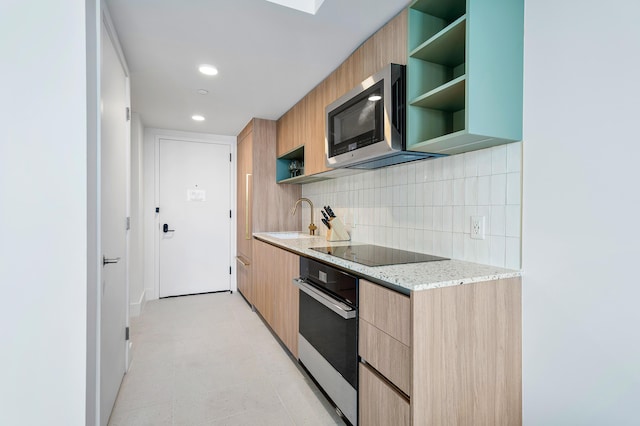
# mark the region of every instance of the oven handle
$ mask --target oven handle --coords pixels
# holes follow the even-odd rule
[[[352,308],[345,304],[329,296],[309,285],[302,278],[293,278],[293,284],[300,288],[300,290],[304,292],[311,297],[340,316],[345,319],[352,319],[356,317],[356,311]]]

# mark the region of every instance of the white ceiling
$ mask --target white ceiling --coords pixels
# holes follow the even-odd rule
[[[132,110],[140,114],[145,127],[150,127],[236,136],[252,117],[277,119],[330,73],[364,41],[379,28],[408,5],[409,0],[325,0],[315,16],[262,0],[106,0],[124,52],[131,76]],[[202,62],[218,67],[219,75],[212,77],[204,76],[196,70]],[[205,122],[196,122],[190,119],[196,113],[206,117]],[[197,95],[197,89],[208,89],[209,95]]]

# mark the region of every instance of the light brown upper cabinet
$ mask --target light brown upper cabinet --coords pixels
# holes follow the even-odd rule
[[[334,71],[278,120],[277,133],[278,181],[297,183],[305,183],[307,178],[329,170],[325,164],[325,107],[389,63],[407,64],[407,11],[404,10],[362,44]],[[287,173],[289,160],[303,160],[305,165],[304,176],[291,179]]]

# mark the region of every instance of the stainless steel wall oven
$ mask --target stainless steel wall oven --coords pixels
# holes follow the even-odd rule
[[[299,318],[299,358],[300,362],[351,424],[357,424],[358,353],[357,344],[357,324],[358,278],[332,267],[305,257],[300,257],[301,277],[293,280],[300,289]]]

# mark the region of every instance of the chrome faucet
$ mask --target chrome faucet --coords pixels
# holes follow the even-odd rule
[[[291,215],[295,215],[298,205],[301,201],[305,201],[309,203],[311,212],[311,222],[308,228],[310,233],[310,235],[315,235],[315,231],[317,228],[315,224],[314,223],[314,207],[312,201],[307,198],[302,197],[304,198],[299,198],[296,202],[294,206],[291,210]]]

